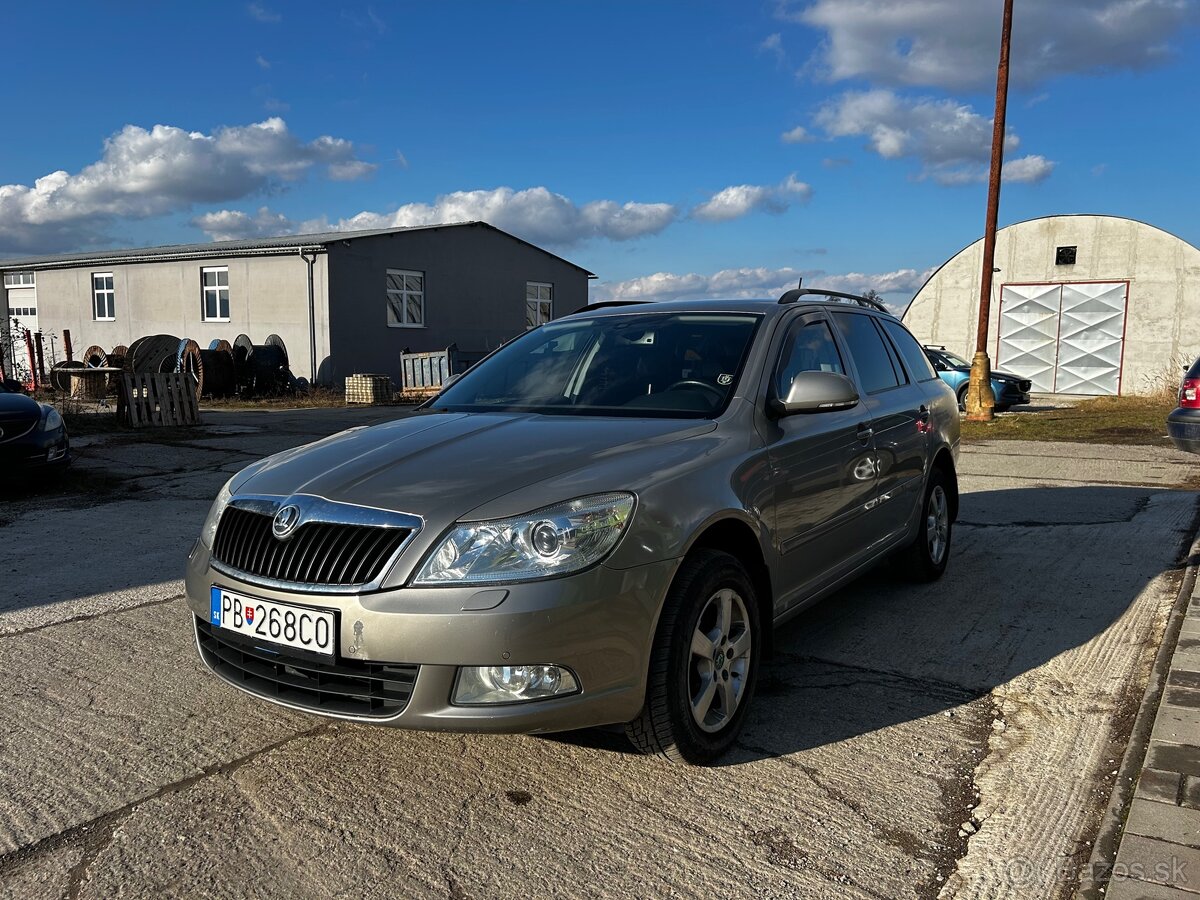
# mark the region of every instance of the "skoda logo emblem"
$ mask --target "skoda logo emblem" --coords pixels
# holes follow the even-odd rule
[[[288,505],[279,509],[273,520],[272,527],[273,535],[278,539],[283,540],[289,537],[295,529],[300,519],[300,509],[295,505]]]

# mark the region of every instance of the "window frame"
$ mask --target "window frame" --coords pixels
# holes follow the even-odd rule
[[[231,321],[231,295],[229,279],[229,266],[209,266],[200,268],[201,308],[201,322],[223,322],[227,323]],[[209,318],[207,305],[208,295],[211,290],[216,294],[216,307],[217,316]],[[221,316],[220,292],[223,288],[226,294],[226,315]],[[212,286],[206,285],[204,276],[208,273],[213,273],[218,276]],[[226,275],[224,285],[220,284],[219,276],[222,272]]]
[[[526,281],[525,308],[525,319],[527,331],[545,324],[553,320],[553,301],[554,283]],[[529,293],[531,288],[536,289],[538,296],[530,298]],[[547,297],[543,300],[539,292],[544,288],[547,292]],[[543,305],[546,304],[546,317],[542,319]],[[530,324],[530,311],[533,311],[533,324]]]
[[[385,272],[386,325],[390,328],[416,329],[426,327],[426,316],[425,297],[427,290],[427,277],[424,271],[393,268],[388,267]],[[394,289],[388,286],[388,276],[398,275],[403,278],[409,276],[421,278],[421,288],[419,292],[410,290],[406,287],[402,289]],[[420,321],[416,322],[407,321],[409,313],[408,299],[415,296],[419,297]],[[401,309],[403,321],[397,322],[390,321],[394,311],[391,301],[393,296],[399,297],[401,301]]]
[[[20,271],[16,272],[9,272],[4,274],[3,283],[4,288],[36,287],[36,273],[31,271]],[[28,277],[27,281],[24,279]],[[15,281],[9,279],[16,279]]]
[[[92,272],[92,303],[93,320],[100,322],[116,321],[115,308],[115,284],[114,273],[110,272]],[[103,316],[99,314],[99,302],[102,296],[106,298],[106,307],[108,315]],[[113,287],[96,287],[97,278],[108,278]]]

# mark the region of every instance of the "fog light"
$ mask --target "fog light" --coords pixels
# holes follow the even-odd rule
[[[457,705],[476,705],[518,703],[577,693],[580,689],[576,677],[569,669],[556,665],[541,664],[537,665],[466,667],[459,668],[453,702]]]

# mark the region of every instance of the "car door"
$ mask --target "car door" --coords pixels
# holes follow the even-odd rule
[[[867,408],[861,403],[855,408],[770,417],[763,426],[774,485],[776,542],[781,554],[780,612],[801,600],[855,565],[869,543],[861,540],[861,524],[876,496],[876,461]],[[789,324],[770,373],[767,399],[785,397],[795,374],[802,371],[828,371],[853,377],[823,312],[802,313]]]
[[[878,507],[872,512],[876,519],[874,531],[877,538],[888,541],[907,528],[923,487],[928,448],[927,426],[930,414],[926,392],[906,371],[892,342],[885,334],[880,318],[864,311],[836,310],[831,315],[844,341],[866,391],[865,402],[870,411],[878,465]]]

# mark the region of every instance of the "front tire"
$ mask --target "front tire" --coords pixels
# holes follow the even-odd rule
[[[680,567],[664,604],[651,655],[646,700],[640,715],[626,726],[626,735],[640,752],[697,765],[710,764],[730,748],[740,734],[753,693],[763,649],[762,629],[754,585],[742,562],[727,553],[703,549],[690,555]]]

